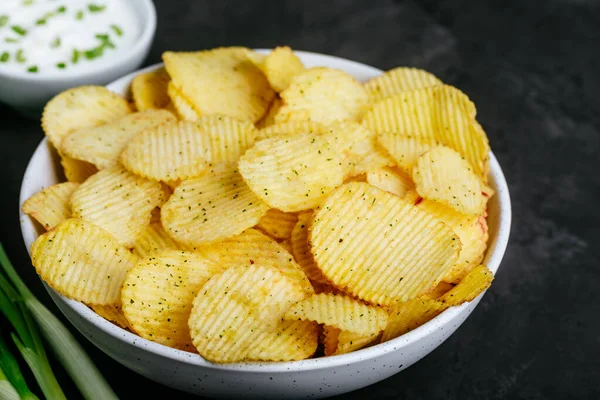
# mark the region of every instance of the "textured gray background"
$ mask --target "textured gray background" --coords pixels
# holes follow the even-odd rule
[[[600,196],[599,162],[600,132],[600,51],[600,1],[571,0],[527,1],[514,0],[396,1],[182,1],[156,0],[159,16],[159,30],[147,64],[158,62],[164,50],[194,50],[226,45],[265,47],[287,44],[296,49],[333,54],[385,69],[404,64],[425,68],[465,91],[477,103],[478,115],[509,182],[514,213],[511,241],[502,267],[494,283],[476,311],[452,337],[424,360],[390,379],[347,396],[351,398],[438,399],[528,399],[600,397],[600,309],[599,228],[598,200]],[[0,239],[39,297],[51,303],[30,266],[20,235],[17,213],[18,190],[26,163],[42,135],[38,122],[26,120],[0,104],[1,210]],[[182,394],[149,381],[123,368],[81,339],[121,398],[189,398]],[[71,398],[79,398],[77,393],[61,373],[60,379]]]

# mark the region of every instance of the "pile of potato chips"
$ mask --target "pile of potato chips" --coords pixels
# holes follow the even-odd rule
[[[213,362],[284,361],[342,354],[398,337],[431,319],[449,307],[472,300],[489,286],[494,276],[482,263],[487,241],[486,204],[493,192],[487,185],[489,144],[476,118],[475,106],[464,93],[422,70],[400,67],[362,84],[343,71],[326,67],[306,68],[289,47],[279,47],[267,55],[236,47],[184,53],[165,52],[163,68],[136,76],[131,86],[133,103],[102,87],[84,86],[61,92],[46,105],[42,119],[43,130],[59,154],[67,181],[42,190],[25,202],[22,208],[47,230],[32,246],[32,262],[40,276],[61,294],[89,305],[98,314],[139,336],[171,347],[194,352]]]

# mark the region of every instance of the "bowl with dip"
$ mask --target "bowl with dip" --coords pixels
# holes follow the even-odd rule
[[[104,85],[138,68],[147,56],[156,31],[156,11],[152,0],[1,0],[0,5],[0,101],[27,115],[38,117],[45,103],[56,94],[71,87],[89,84]]]

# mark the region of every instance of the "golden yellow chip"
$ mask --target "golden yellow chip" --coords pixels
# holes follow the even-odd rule
[[[438,299],[447,306],[453,306],[472,301],[489,287],[494,278],[493,274],[487,267],[482,265],[473,269],[453,288]]]
[[[193,107],[190,101],[182,95],[180,91],[176,88],[173,82],[169,82],[167,88],[167,92],[170,99],[177,115],[181,120],[195,121],[201,116]]]
[[[251,62],[264,73],[265,66],[265,62],[267,57],[267,55],[260,53],[257,52],[253,50],[244,48],[244,52],[248,60]]]
[[[244,48],[229,47],[197,52],[163,52],[163,60],[175,86],[185,98],[189,99],[194,109],[201,115],[219,114],[226,115],[242,120],[247,120],[254,123],[259,120],[266,112],[275,95],[262,71],[249,61]]]
[[[53,289],[67,297],[93,305],[117,305],[120,301],[120,293],[123,281],[127,272],[137,262],[137,257],[126,248],[120,245],[113,237],[100,227],[80,219],[68,219],[57,226],[52,230],[38,237],[31,247],[31,253],[32,263],[40,277],[50,285]]]
[[[384,167],[367,174],[366,181],[371,185],[400,197],[405,196],[410,190],[414,190],[415,186],[410,176],[403,171],[396,167]]]
[[[208,161],[213,164],[225,162],[228,163],[233,163],[237,162],[240,156],[244,154],[246,150],[254,145],[257,131],[253,124],[247,121],[241,121],[234,118],[222,115],[209,115],[198,118],[196,124],[200,130],[200,134],[205,138],[204,147],[207,152],[206,156]]]
[[[277,47],[268,55],[264,61],[264,72],[272,88],[278,93],[288,88],[293,78],[301,73],[305,70],[304,66],[301,61],[293,52],[290,47],[285,46],[283,47]]]
[[[423,199],[417,206],[448,225],[456,234],[461,241],[462,247],[459,257],[448,274],[442,280],[452,283],[457,283],[470,271],[479,265],[483,259],[487,245],[488,235],[487,224],[484,216],[468,215],[463,214],[439,202]]]
[[[165,250],[148,258],[142,259],[128,272],[125,278],[121,295],[123,313],[133,331],[142,337],[171,347],[186,350],[194,349],[191,339],[187,321],[191,313],[193,299],[198,293],[201,287],[214,275],[223,271],[221,266],[196,254],[190,252],[177,250]]]
[[[131,139],[143,132],[169,122],[175,123],[176,119],[170,111],[149,109],[147,111],[132,113],[104,125],[76,130],[65,137],[62,143],[62,152],[68,156],[94,164],[97,168],[102,169],[118,165],[120,154]]]
[[[46,230],[50,230],[63,221],[71,217],[71,210],[69,200],[73,192],[80,184],[69,182],[64,182],[46,188],[35,194],[25,201],[22,206],[22,211],[38,221]]]
[[[486,176],[489,166],[489,144],[485,133],[475,119],[475,107],[465,94],[452,86],[442,85],[400,93],[374,104],[364,117],[363,124],[378,134],[393,133],[404,136],[412,136],[418,139],[427,141],[436,140],[460,153],[472,166],[474,172],[479,176]]]
[[[387,152],[394,160],[397,166],[410,175],[414,166],[420,156],[435,147],[440,146],[439,142],[433,139],[421,138],[418,139],[410,136],[404,136],[393,133],[383,133],[378,136],[377,140]]]
[[[63,138],[75,130],[104,124],[119,118],[131,112],[130,104],[122,97],[101,86],[81,86],[61,92],[47,103],[42,114],[42,128],[45,134],[57,150],[61,151]]]
[[[64,171],[65,178],[70,182],[79,183],[83,182],[99,170],[92,164],[81,160],[74,159],[68,156],[62,155],[60,161]]]
[[[330,131],[325,126],[319,123],[307,120],[301,120],[297,121],[293,121],[283,123],[271,124],[259,130],[257,136],[257,140],[267,139],[273,137],[280,137],[293,136],[304,133],[315,134],[319,135]]]
[[[283,105],[276,116],[276,123],[288,122],[295,120],[308,120],[324,124],[342,120],[360,121],[368,104],[368,97],[367,93],[360,83],[344,71],[325,67],[316,67],[307,70],[295,76],[292,80],[288,88],[281,92],[281,97],[283,101]]]
[[[197,251],[205,257],[211,259],[226,268],[256,265],[273,267],[278,269],[285,275],[299,285],[304,290],[309,293],[313,293],[313,288],[302,268],[295,262],[293,256],[274,240],[266,235],[255,229],[248,229],[241,234],[225,240],[209,245],[199,247]]]
[[[376,188],[366,183],[352,182],[344,185],[334,191],[315,213],[310,233],[311,250],[316,263],[327,279],[337,287],[371,303],[389,306],[409,300],[438,283],[448,272],[458,257],[461,246],[459,239],[448,226],[424,211],[396,196]]]
[[[381,334],[379,332],[369,335],[360,335],[355,333],[341,330],[338,334],[337,339],[338,343],[336,349],[333,355],[345,354],[354,351],[361,349],[375,343]]]
[[[195,122],[181,121],[176,123],[169,123],[143,132],[130,140],[120,156],[120,161],[126,169],[138,175],[155,180],[170,181],[187,179],[196,177],[204,173],[208,167],[208,161],[207,138]]]
[[[432,74],[424,70],[415,68],[405,67],[398,67],[388,71],[383,74],[368,81],[364,84],[365,88],[368,92],[372,102],[376,102],[391,96],[404,92],[444,84],[439,79]]]
[[[435,299],[431,299],[426,297],[419,297],[397,305],[389,310],[389,318],[388,323],[383,332],[381,340],[383,342],[393,339],[406,333],[422,325],[432,319],[445,309],[443,303]]]
[[[257,129],[264,129],[275,124],[275,117],[279,110],[282,104],[280,97],[275,97],[270,106],[267,112],[256,124]]]
[[[120,303],[117,305],[91,305],[90,308],[97,314],[103,318],[125,329],[129,329],[129,324],[127,320],[123,314],[122,309]]]
[[[290,254],[292,254],[292,249],[291,240],[288,238],[284,240],[277,243],[282,247]]]
[[[213,276],[199,291],[194,301],[189,323],[192,340],[200,355],[209,361],[221,363],[242,361],[248,358],[250,352],[257,347],[257,340],[266,332],[272,332],[278,325],[287,309],[294,303],[303,299],[306,294],[301,288],[275,268],[258,266],[228,268],[222,273]]]
[[[334,355],[338,345],[338,338],[341,330],[337,328],[325,325],[323,327],[323,338],[324,352],[325,356],[329,356]]]
[[[256,196],[244,182],[236,167],[232,165],[219,165],[201,177],[184,181],[178,185],[173,194],[161,209],[161,220],[165,229],[170,236],[182,243],[193,246],[217,241],[232,237],[257,224],[270,207]]]
[[[169,105],[170,99],[167,91],[167,87],[170,81],[170,77],[164,68],[158,68],[160,69],[136,75],[132,82],[131,87],[132,96],[138,111],[144,111],[150,109],[164,109]]]
[[[369,305],[345,295],[338,295],[330,293],[322,293],[309,296],[290,307],[283,317],[287,320],[309,320],[361,335],[370,335],[378,333],[386,327],[388,317],[387,312],[381,308]]]
[[[141,258],[145,258],[160,251],[168,249],[181,250],[186,250],[185,246],[178,243],[169,236],[165,231],[160,222],[160,218],[158,221],[149,223],[144,230],[141,235],[137,237],[133,246],[133,252]]]
[[[298,220],[292,231],[291,237],[292,253],[296,261],[301,267],[310,280],[314,283],[314,282],[326,284],[328,282],[323,275],[314,262],[310,249],[308,237],[309,235],[309,228],[312,218],[312,212],[303,212],[298,215]]]
[[[70,199],[73,216],[84,219],[104,229],[115,237],[118,242],[125,246],[132,246],[150,222],[152,210],[164,202],[164,193],[159,183],[136,176],[119,167],[111,167],[98,172],[83,183],[74,191]]]
[[[312,356],[316,351],[318,344],[318,338],[319,326],[315,322],[309,321],[284,321],[277,322],[275,327],[264,333],[256,340],[256,344],[247,355],[247,359],[251,361],[292,361],[306,359]]]
[[[482,187],[480,179],[472,170],[469,164],[455,151],[446,147],[437,147],[427,152],[418,159],[412,173],[417,192],[424,198],[440,202],[449,206],[465,214],[475,214],[479,215],[483,213],[486,205],[486,199],[482,194]]]
[[[434,288],[427,292],[422,295],[423,298],[434,299],[438,299],[454,287],[454,285],[450,283],[442,281],[436,286]]]
[[[295,213],[287,213],[274,208],[271,208],[261,219],[256,227],[268,234],[270,236],[276,239],[281,239],[279,240],[290,238],[295,225],[298,220],[298,215]]]
[[[239,165],[240,172],[248,185],[259,197],[272,207],[288,212],[294,212],[317,207],[329,193],[343,182],[344,172],[335,150],[328,141],[317,135],[301,134],[293,137],[272,138],[259,141],[240,158]]]

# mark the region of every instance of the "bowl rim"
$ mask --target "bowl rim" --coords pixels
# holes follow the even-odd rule
[[[145,339],[110,322],[99,316],[84,304],[61,295],[42,281],[47,289],[52,291],[79,316],[108,336],[158,356],[195,366],[225,371],[284,373],[308,370],[312,371],[340,366],[345,366],[378,357],[415,343],[429,334],[444,326],[460,315],[462,311],[471,304],[480,300],[485,292],[471,302],[449,308],[428,322],[405,334],[386,342],[345,354],[296,361],[274,362],[245,362],[226,364],[213,363],[204,359],[198,354],[176,349]],[[487,263],[488,268],[496,275],[508,244],[512,219],[511,203],[508,186],[502,170],[494,154],[490,150],[490,171],[498,198],[499,212],[497,235],[493,250]],[[337,63],[341,62],[368,71],[380,74],[384,71],[361,63],[339,57],[304,51],[293,51],[301,56],[314,56]],[[19,207],[26,200],[25,179],[33,173],[34,167],[32,163],[39,152],[47,151],[48,140],[44,137],[34,152],[27,166],[21,185]],[[159,63],[132,72],[107,85],[107,89],[128,82],[137,74],[160,68],[163,64]],[[19,208],[21,231],[24,236],[23,225],[27,217]],[[271,49],[256,49],[263,54]]]
[[[66,69],[62,71],[51,71],[46,73],[34,74],[19,70],[4,70],[0,69],[0,76],[12,79],[19,79],[33,82],[56,81],[69,81],[75,79],[81,79],[87,76],[101,74],[117,66],[132,63],[136,56],[150,46],[153,40],[156,31],[157,23],[157,14],[155,6],[152,0],[139,0],[138,5],[128,1],[128,3],[139,22],[142,30],[137,39],[130,48],[112,57],[108,57],[102,62],[92,63],[86,68],[73,71]],[[148,18],[142,19],[143,15]]]

